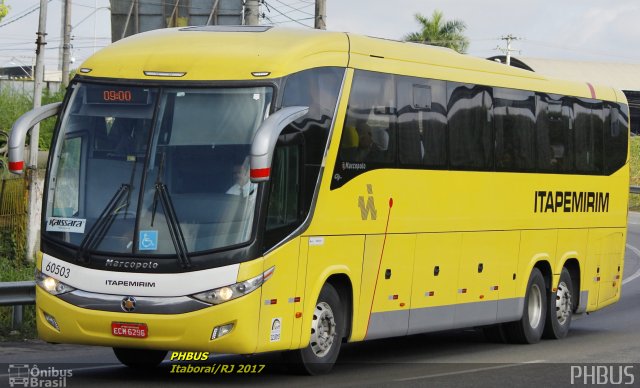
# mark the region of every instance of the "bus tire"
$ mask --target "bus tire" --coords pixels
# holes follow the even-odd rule
[[[505,327],[508,340],[513,343],[531,344],[539,342],[544,330],[545,321],[547,306],[547,299],[545,281],[543,276],[539,269],[534,268],[531,273],[527,286],[527,290],[525,296],[523,314],[520,320],[506,324]]]
[[[169,352],[161,350],[140,349],[120,348],[113,348],[114,354],[121,363],[133,369],[149,369],[154,368],[160,364]]]
[[[285,353],[285,359],[296,372],[312,375],[317,375],[327,373],[331,370],[338,356],[344,334],[344,314],[339,295],[333,286],[327,283],[323,287],[317,300],[313,315],[310,341],[308,346],[302,349],[292,351]]]
[[[567,336],[571,323],[574,305],[573,298],[574,289],[571,277],[567,269],[563,267],[556,292],[549,291],[548,309],[543,337],[550,339],[561,339]]]

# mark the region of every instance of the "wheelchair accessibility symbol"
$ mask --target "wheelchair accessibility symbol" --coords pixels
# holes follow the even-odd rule
[[[145,231],[139,231],[139,250],[158,250],[158,231],[154,230],[149,230]]]

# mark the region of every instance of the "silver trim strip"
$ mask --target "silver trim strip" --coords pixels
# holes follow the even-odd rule
[[[587,291],[580,291],[580,296],[579,303],[577,307],[575,312],[576,314],[580,314],[586,312],[588,304],[588,300],[589,292]]]
[[[136,300],[135,310],[131,313],[148,314],[180,314],[199,310],[212,306],[205,303],[186,296],[176,297],[142,297],[134,296]],[[129,295],[114,295],[94,293],[78,290],[57,296],[66,302],[78,307],[93,310],[124,313],[124,311],[121,307],[121,301]]]
[[[479,302],[411,309],[410,310],[373,313],[371,316],[365,340],[397,336],[409,335],[470,327],[481,326],[518,320],[522,317],[524,305],[524,298],[510,298],[499,300]]]

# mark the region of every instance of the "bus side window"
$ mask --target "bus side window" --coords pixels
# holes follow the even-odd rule
[[[537,97],[536,132],[537,154],[537,166],[539,171],[544,172],[550,172],[569,173],[573,171],[573,149],[574,145],[572,133],[574,125],[573,114],[573,109],[569,98],[562,98],[556,95],[549,95],[538,92]]]
[[[603,161],[603,128],[604,124],[602,114],[602,103],[590,100],[576,99],[574,103],[575,120],[574,131],[575,157],[575,168],[578,173],[601,173]]]
[[[452,169],[484,171],[493,169],[493,146],[492,89],[484,86],[448,82],[448,108],[449,142],[450,160]]]
[[[81,183],[80,164],[83,163],[82,156],[84,137],[80,136],[73,136],[65,139],[63,143],[59,161],[59,165],[57,169],[56,182],[57,187],[53,201],[53,207],[52,216],[57,217],[71,217],[77,215],[80,210],[80,191],[83,186]]]
[[[609,175],[615,172],[625,164],[627,155],[628,141],[627,125],[628,115],[627,107],[611,103],[606,103],[604,114],[605,119],[604,132],[604,171],[605,175]]]
[[[496,157],[496,171],[533,171],[535,167],[535,143],[534,139],[535,123],[535,96],[532,92],[501,88],[494,88],[495,151]]]
[[[279,242],[297,228],[301,221],[301,197],[300,192],[302,187],[301,176],[301,170],[303,154],[302,136],[299,132],[287,135],[281,135],[281,139],[276,147],[272,164],[272,175],[269,185],[269,196],[267,212],[265,239],[265,251]]]
[[[349,101],[338,152],[338,159],[334,169],[332,189],[340,187],[356,176],[370,170],[395,166],[395,156],[396,144],[395,133],[396,117],[395,76],[388,74],[357,70],[355,74],[350,94]]]
[[[423,79],[411,77],[397,77],[398,130],[398,152],[401,165],[430,168],[447,168],[447,150],[446,81]]]

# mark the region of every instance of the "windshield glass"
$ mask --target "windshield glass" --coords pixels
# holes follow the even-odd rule
[[[268,115],[273,92],[270,87],[201,88],[167,89],[87,84],[77,84],[64,115],[54,152],[48,187],[45,233],[49,236],[81,247],[81,254],[87,251],[178,255],[221,248],[250,241],[256,202],[257,187],[249,181],[249,154],[251,142],[258,127]]]

